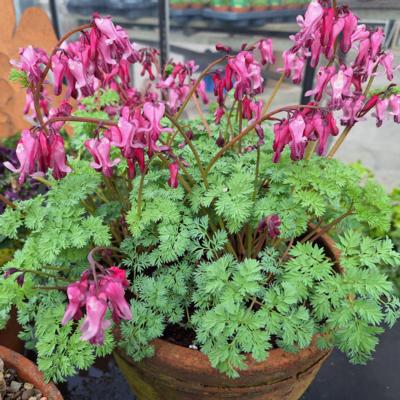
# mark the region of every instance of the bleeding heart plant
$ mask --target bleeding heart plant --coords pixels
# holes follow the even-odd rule
[[[219,43],[216,47],[221,56],[200,72],[194,61],[173,62],[161,67],[156,49],[140,48],[129,40],[127,33],[108,18],[94,15],[91,22],[66,34],[50,54],[30,46],[22,50],[10,77],[25,84],[27,95],[25,111],[34,121],[32,128],[23,131],[16,150],[18,162],[3,164],[18,175],[21,184],[29,175],[50,187],[48,194],[32,201],[13,203],[2,217],[0,234],[15,237],[22,226],[33,232],[6,270],[3,281],[7,286],[16,272],[25,279],[17,295],[3,306],[0,295],[0,312],[15,302],[27,316],[23,321],[27,339],[30,324],[34,324],[39,359],[47,376],[57,380],[90,363],[94,354],[113,351],[112,322],[120,325],[120,345],[137,360],[151,354],[150,340],[162,336],[166,326],[177,325],[196,332],[196,342],[215,367],[233,377],[244,367],[244,352],[261,361],[273,344],[291,351],[308,346],[314,334],[321,332],[325,346],[339,346],[353,361],[363,362],[371,355],[382,320],[393,325],[398,313],[399,301],[392,294],[391,285],[377,268],[380,262],[394,264],[400,260],[388,241],[379,242],[356,233],[364,223],[383,234],[388,227],[389,201],[383,190],[370,180],[365,184],[355,170],[332,159],[354,126],[371,114],[379,127],[389,117],[400,123],[400,91],[392,81],[399,67],[393,66],[393,54],[385,49],[382,29],[368,30],[346,6],[337,6],[335,1],[312,0],[305,14],[297,19],[300,31],[291,37],[292,47],[284,52],[280,78],[271,93],[265,93],[263,70],[276,62],[271,38],[243,45],[236,51]],[[314,98],[308,103],[271,108],[285,78],[300,85],[308,61],[317,73],[315,88],[306,94]],[[342,272],[335,272],[318,239],[327,232],[335,236],[342,253]],[[137,65],[148,82],[142,92],[134,87],[129,73]],[[69,304],[62,319],[50,318],[44,305],[54,303],[64,310],[67,293]],[[201,105],[209,102],[204,78],[212,77],[215,101],[206,115]],[[375,76],[383,72],[389,81],[387,87],[372,91]],[[71,367],[58,372],[55,354],[70,360]],[[195,106],[199,117],[182,118],[191,101]],[[44,337],[46,331],[63,332],[62,339],[51,337],[51,347]],[[77,359],[78,342],[87,351],[85,362]],[[74,138],[66,140],[65,123],[74,127]],[[51,87],[55,96],[64,96],[59,106],[54,106]],[[74,337],[76,325],[80,330],[84,345]],[[70,348],[58,340],[71,340]],[[78,33],[77,41],[66,41]],[[89,269],[84,259],[89,252]]]

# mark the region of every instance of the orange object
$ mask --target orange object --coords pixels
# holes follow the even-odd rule
[[[35,7],[29,8],[24,11],[17,27],[13,0],[1,0],[0,46],[0,138],[8,137],[25,128],[30,126],[29,122],[25,119],[22,111],[25,103],[25,90],[20,88],[18,84],[9,82],[8,77],[11,69],[10,60],[18,58],[18,53],[20,48],[30,45],[34,47],[40,47],[50,52],[57,43],[57,39],[50,20],[47,15],[42,9]]]

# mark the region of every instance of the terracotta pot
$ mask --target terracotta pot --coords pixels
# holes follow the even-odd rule
[[[226,12],[230,11],[230,7],[228,6],[211,6],[212,10],[218,12]]]
[[[200,352],[176,345],[163,340],[155,340],[155,356],[136,363],[121,351],[115,352],[114,356],[121,371],[139,400],[221,400],[225,399],[268,400],[298,400],[311,383],[330,352],[317,349],[314,341],[312,345],[296,354],[287,353],[280,349],[271,350],[268,358],[265,362],[257,363],[248,356],[248,369],[240,372],[240,378],[231,379],[212,368],[206,356]]]
[[[196,9],[200,9],[204,7],[205,6],[201,3],[192,3],[191,6],[191,8]]]
[[[253,11],[259,12],[261,11],[265,11],[270,9],[272,8],[268,5],[264,5],[266,6],[253,6]]]
[[[247,359],[248,368],[240,373],[240,377],[236,379],[229,378],[212,367],[207,356],[199,351],[176,345],[164,340],[157,339],[153,343],[155,347],[155,355],[140,362],[135,362],[121,350],[114,351],[114,356],[121,371],[139,400],[221,400],[226,399],[267,400],[298,400],[316,376],[322,364],[330,354],[330,350],[321,350],[317,348],[316,343],[317,338],[313,337],[312,345],[296,354],[288,353],[280,349],[275,349],[269,352],[269,356],[264,362],[256,362],[248,354]],[[325,249],[326,253],[334,262],[336,272],[342,271],[339,264],[339,253],[332,240],[325,234],[318,241]]]
[[[251,8],[249,7],[231,7],[230,11],[237,13],[245,13],[249,12]]]
[[[190,4],[186,3],[182,3],[184,4],[172,4],[169,6],[173,9],[180,10],[186,9],[190,7]]]
[[[0,330],[0,344],[12,350],[17,352],[22,353],[24,349],[24,344],[22,340],[18,338],[18,333],[20,332],[21,328],[17,321],[17,313],[15,308],[12,308],[10,318],[5,329]]]
[[[45,383],[43,375],[38,369],[36,365],[26,358],[19,354],[3,346],[0,346],[0,358],[4,361],[6,368],[11,368],[15,369],[20,379],[24,382],[33,384],[42,394],[45,397],[49,400],[63,400],[63,397],[55,385],[51,383],[47,384]]]

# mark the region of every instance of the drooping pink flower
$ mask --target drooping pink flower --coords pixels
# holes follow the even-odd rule
[[[301,82],[305,65],[305,57],[299,52],[294,53],[290,50],[283,52],[284,65],[284,69],[280,68],[277,70],[284,73],[286,77],[292,77],[293,84],[298,84]]]
[[[169,169],[170,177],[168,181],[169,186],[173,188],[177,188],[178,186],[178,178],[179,166],[177,162],[174,162],[169,165]]]
[[[342,39],[340,45],[341,50],[343,53],[347,53],[350,51],[352,44],[352,37],[356,30],[358,25],[358,19],[352,12],[348,12],[343,18],[344,18],[344,25],[342,35]]]
[[[345,66],[341,66],[340,70],[330,79],[331,89],[332,87],[331,103],[332,107],[337,109],[341,107],[344,97],[350,95],[350,88],[352,83],[353,71],[352,67],[346,68]]]
[[[163,151],[168,150],[168,146],[158,145],[157,142],[159,137],[162,132],[171,132],[173,129],[161,126],[161,120],[165,114],[165,105],[162,103],[156,103],[146,102],[143,107],[143,114],[149,123],[149,127],[145,128],[145,127],[138,129],[147,133],[147,147],[149,156],[151,156],[154,151]]]
[[[262,39],[257,43],[257,47],[259,50],[261,54],[261,61],[263,65],[267,64],[274,64],[276,60],[274,55],[273,53],[272,40],[270,39]]]
[[[115,277],[108,277],[106,276],[103,280],[101,284],[101,292],[105,294],[108,301],[110,305],[112,312],[112,317],[114,322],[119,323],[121,319],[128,320],[132,319],[132,314],[131,309],[128,303],[125,298],[125,291],[124,286],[121,280]]]
[[[4,166],[14,172],[20,174],[19,179],[19,183],[22,184],[25,180],[27,176],[33,174],[35,171],[35,167],[36,159],[38,152],[38,142],[37,137],[32,134],[28,129],[22,131],[21,137],[17,145],[16,150],[16,155],[20,164],[18,168],[15,167],[8,161],[4,163]]]
[[[14,60],[11,61],[11,64],[22,71],[26,72],[29,82],[36,84],[38,83],[42,76],[43,71],[44,67],[48,62],[48,56],[45,51],[39,48],[33,48],[31,45],[26,48],[21,48],[19,51],[19,55],[20,57],[18,61]]]
[[[335,44],[337,39],[339,35],[343,30],[345,23],[345,22],[344,18],[340,17],[334,22],[333,27],[330,33],[329,41],[326,46],[324,52],[327,59],[330,60],[334,57],[335,51]]]
[[[361,96],[356,99],[352,98],[345,99],[342,104],[343,116],[341,119],[341,124],[345,126],[353,126],[357,122],[363,119],[360,115],[363,109],[364,105],[364,100],[365,100],[364,96]]]
[[[380,51],[384,42],[385,36],[384,32],[382,28],[378,28],[376,31],[371,34],[371,58],[376,58]]]
[[[382,55],[379,59],[380,64],[384,67],[388,81],[392,81],[394,77],[393,70],[393,65],[394,57],[392,52],[388,51]]]
[[[86,302],[86,316],[83,323],[81,327],[81,340],[88,341],[94,344],[99,344],[103,343],[104,339],[104,329],[110,326],[110,322],[104,320],[107,309],[107,296],[103,293],[101,293],[97,296],[92,294],[87,297]]]
[[[81,319],[82,313],[80,309],[84,306],[86,297],[86,292],[87,286],[86,281],[82,280],[82,281],[72,283],[72,284],[68,285],[67,292],[68,300],[69,302],[63,318],[61,324],[63,325],[67,324],[70,320],[75,319]]]
[[[50,136],[49,143],[50,141],[49,148],[49,167],[52,168],[52,174],[54,178],[58,180],[62,178],[71,172],[71,168],[66,165],[66,157],[64,144],[64,140],[62,136],[58,134],[54,134]]]
[[[99,171],[101,170],[104,176],[111,177],[113,168],[116,165],[120,162],[119,158],[111,161],[110,156],[111,144],[109,138],[104,137],[100,139],[90,139],[85,142],[85,146],[92,155],[95,161],[91,162],[91,167]]]
[[[282,122],[274,125],[274,133],[275,137],[273,145],[274,154],[273,161],[275,163],[279,161],[282,152],[285,146],[289,144],[291,139],[290,135],[289,124],[288,120],[285,120]]]
[[[313,119],[313,125],[317,134],[319,142],[316,153],[321,156],[325,153],[327,145],[328,139],[330,135],[335,136],[340,132],[337,127],[336,122],[331,113],[324,115],[319,111],[314,114]]]
[[[385,117],[385,115],[389,105],[389,100],[387,99],[381,99],[376,103],[375,110],[376,111],[375,114],[373,114],[376,118],[377,119],[376,123],[377,127],[383,126],[382,125],[383,121]]]
[[[391,110],[390,114],[393,115],[394,119],[395,122],[400,123],[400,95],[392,95],[389,100]]]
[[[82,335],[80,339],[89,341],[93,344],[102,344],[104,340],[104,330],[110,326],[112,323],[104,318],[108,307],[111,311],[114,322],[119,323],[121,319],[129,320],[132,319],[132,313],[129,305],[125,298],[125,289],[129,287],[129,283],[126,278],[126,272],[118,267],[113,266],[98,273],[96,280],[89,270],[85,271],[82,275],[80,280],[69,285],[67,289],[67,294],[69,303],[67,307],[62,322],[63,326],[73,319],[77,320],[81,319],[83,315],[82,310],[85,306],[86,315],[81,328]]]
[[[316,85],[314,89],[306,92],[306,96],[310,96],[315,95],[315,99],[316,101],[320,101],[327,86],[332,77],[335,75],[336,70],[334,66],[329,66],[331,67],[320,67],[316,77]]]
[[[252,96],[261,93],[263,89],[262,83],[264,82],[261,73],[261,65],[257,62],[249,51],[241,51],[234,57],[229,58],[228,62],[227,71],[232,74],[233,81],[234,95],[235,99],[239,101],[243,100],[244,96]],[[232,80],[230,79],[226,79],[225,84],[225,89],[229,92]]]
[[[291,136],[291,141],[290,145],[291,151],[291,158],[294,160],[299,160],[303,158],[306,145],[306,139],[303,135],[305,130],[305,121],[300,113],[289,122],[289,129]]]

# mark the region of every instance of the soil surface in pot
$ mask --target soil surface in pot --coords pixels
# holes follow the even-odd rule
[[[0,400],[47,400],[47,398],[43,396],[41,392],[34,387],[31,383],[23,382],[17,375],[16,371],[11,368],[6,368],[2,359],[0,357]]]
[[[373,360],[365,366],[355,366],[350,364],[345,356],[338,351],[334,351],[327,362],[323,366],[313,383],[300,400],[353,400],[357,399],[368,400],[399,400],[400,384],[398,377],[400,354],[400,324],[397,324],[394,328],[382,335]],[[102,366],[96,365],[85,374],[69,379],[67,383],[60,388],[66,400],[135,400],[135,396],[131,394],[129,387],[111,358],[103,360]]]

